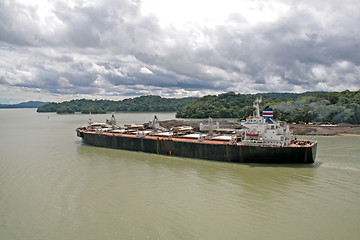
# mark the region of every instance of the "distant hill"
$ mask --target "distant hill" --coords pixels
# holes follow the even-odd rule
[[[99,114],[109,112],[174,112],[190,103],[195,98],[164,98],[159,96],[149,95],[139,97],[126,99],[118,101],[106,100],[96,100],[80,99],[68,101],[63,102],[59,103],[52,102],[42,106],[37,109],[38,112],[55,112],[59,114],[68,113],[80,112],[84,114],[92,113],[95,114]]]
[[[46,104],[48,104],[48,102],[34,101],[27,101],[29,102],[24,102],[16,104],[0,104],[0,108],[37,108]]]

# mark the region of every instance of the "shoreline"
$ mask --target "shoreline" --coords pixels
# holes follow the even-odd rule
[[[360,136],[360,125],[346,124],[339,124],[335,126],[323,126],[319,125],[297,124],[289,124],[291,130],[293,130],[293,134],[295,135],[314,136]]]
[[[360,136],[360,134],[337,134],[339,135],[335,135],[338,136]]]

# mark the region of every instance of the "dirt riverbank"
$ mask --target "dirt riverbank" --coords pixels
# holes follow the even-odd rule
[[[294,135],[319,135],[323,136],[340,135],[347,134],[360,135],[360,125],[345,124],[331,125],[319,125],[297,124],[290,124],[290,127],[293,131]]]

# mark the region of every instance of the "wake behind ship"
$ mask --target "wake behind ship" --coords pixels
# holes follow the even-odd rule
[[[76,129],[78,136],[82,138],[84,143],[95,146],[144,152],[149,153],[220,161],[246,163],[314,163],[316,158],[317,142],[309,141],[298,141],[293,135],[288,125],[284,122],[274,121],[272,109],[263,109],[263,115],[260,116],[259,106],[261,102],[261,98],[255,100],[254,105],[256,109],[256,115],[247,117],[240,129],[221,129],[218,123],[214,124],[210,119],[207,125],[200,124],[200,132],[194,132],[193,127],[189,126],[173,126],[169,129],[162,127],[156,117],[152,122],[145,124],[138,124],[118,126],[114,116],[105,123],[91,123],[91,120],[89,126]]]

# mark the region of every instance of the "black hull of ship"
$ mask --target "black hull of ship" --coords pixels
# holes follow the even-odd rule
[[[219,144],[213,144],[196,142],[178,141],[174,141],[169,139],[157,138],[159,139],[131,136],[133,137],[118,135],[110,135],[80,132],[78,130],[78,136],[83,138],[83,143],[93,146],[144,152],[165,155],[169,155],[201,159],[229,162],[248,163],[288,164],[310,164],[315,162],[317,144],[315,143],[311,146],[283,147],[273,147],[255,146],[241,145]]]

